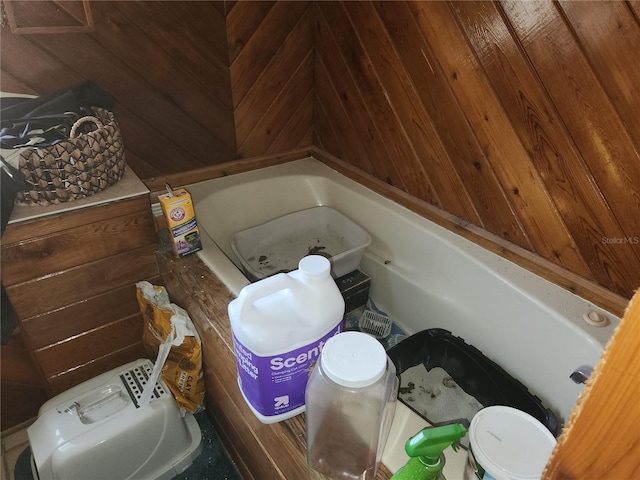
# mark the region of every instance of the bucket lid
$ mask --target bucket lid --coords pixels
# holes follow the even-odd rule
[[[383,346],[372,336],[361,332],[350,331],[339,334],[329,339],[322,349],[321,356],[321,366],[331,380],[343,386],[354,388],[366,387],[378,381],[384,375],[387,364],[387,356]]]
[[[505,406],[491,406],[481,410],[473,417],[469,431],[469,438],[473,454],[476,460],[487,472],[498,480],[508,479],[513,480],[526,480],[539,479],[556,443],[556,439],[546,427],[534,417],[524,412],[514,408]]]

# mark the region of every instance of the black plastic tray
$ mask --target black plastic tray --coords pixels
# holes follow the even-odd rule
[[[387,352],[396,367],[398,375],[410,368],[420,364],[424,365],[428,371],[436,367],[443,368],[465,392],[475,398],[484,406],[503,405],[519,409],[533,416],[545,425],[555,437],[560,433],[560,425],[557,418],[553,412],[544,407],[540,399],[528,391],[527,387],[511,376],[499,365],[485,356],[476,348],[443,329],[429,329],[417,333],[403,340]]]

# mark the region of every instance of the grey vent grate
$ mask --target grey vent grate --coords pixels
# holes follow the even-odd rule
[[[128,392],[137,409],[139,406],[139,401],[145,386],[152,371],[152,368],[148,365],[139,365],[126,372],[122,373],[120,377]],[[151,398],[159,398],[168,395],[167,391],[164,387],[161,382],[157,382],[152,395]]]

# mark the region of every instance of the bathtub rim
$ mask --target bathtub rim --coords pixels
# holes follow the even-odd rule
[[[212,188],[204,182],[197,186],[190,185],[201,227],[204,251],[197,254],[203,262],[236,296],[249,282],[241,272],[239,262],[234,263],[227,255],[234,255],[228,244],[226,253],[215,243],[228,240],[236,228],[245,228],[255,221],[266,221],[265,215],[279,216],[283,209],[307,208],[310,201],[334,207],[365,228],[379,244],[365,252],[361,266],[372,277],[371,294],[379,307],[388,312],[408,334],[416,333],[422,328],[445,328],[483,351],[491,352],[490,358],[501,365],[508,365],[507,371],[528,386],[560,420],[567,418],[582,387],[569,381],[568,376],[579,364],[595,365],[620,319],[604,309],[613,322],[609,328],[590,327],[580,319],[586,310],[600,309],[587,300],[429,220],[352,180],[313,158],[305,158],[296,163],[271,167],[265,171],[252,171],[240,176],[223,178]],[[416,251],[429,238],[437,243],[440,257],[450,250],[457,259],[454,264],[472,262],[471,271],[492,276],[489,284],[499,283],[498,292],[506,290],[507,295],[516,294],[514,303],[494,304],[490,312],[485,306],[472,313],[478,320],[469,331],[461,327],[461,313],[468,319],[474,302],[463,302],[450,314],[440,307],[450,305],[446,288],[452,288],[451,280],[445,281],[444,290],[426,280],[433,259],[421,259],[407,269],[405,252]],[[561,360],[551,377],[532,370],[528,367],[539,360],[530,354],[520,355],[518,348],[509,343],[506,349],[494,347],[496,335],[485,335],[483,331],[506,331],[494,328],[507,318],[512,307],[524,302],[533,302],[536,308],[530,309],[526,303],[518,316],[527,318],[527,335],[514,337],[513,345],[518,345],[522,338],[539,338],[554,346]],[[265,196],[288,189],[289,195],[278,196],[271,207],[255,201],[254,193]],[[418,313],[411,298],[431,295],[439,301],[442,292],[445,300],[424,305]],[[561,328],[552,336],[542,334],[545,327],[532,327],[534,320],[542,320],[552,327],[558,321]],[[408,229],[417,235],[406,235],[397,245],[393,233],[406,224]],[[427,326],[417,327],[415,323],[426,310],[432,313]],[[573,341],[574,335],[580,339],[576,347],[568,350],[561,347]],[[377,222],[383,210],[391,215],[389,221]],[[247,215],[233,216],[234,207],[238,211],[246,211]],[[206,230],[209,226],[216,231],[211,239]],[[390,240],[388,255],[383,251]],[[388,284],[393,277],[402,281]],[[381,268],[371,271],[373,263]],[[451,272],[460,272],[460,268],[453,268]],[[203,209],[203,204],[208,204],[209,210]]]
[[[536,254],[505,240],[500,237],[469,223],[462,222],[456,217],[426,202],[411,196],[315,146],[311,145],[280,152],[226,162],[186,172],[145,179],[144,183],[151,192],[152,204],[159,194],[165,193],[165,185],[169,184],[175,188],[194,184],[308,158],[312,158],[390,200],[488,250],[568,291],[621,318],[630,300],[596,283],[570,271]],[[242,284],[242,279],[231,278],[235,285]]]
[[[187,186],[193,190],[196,205],[211,201],[222,208],[232,208],[240,204],[234,200],[229,201],[229,189],[233,187],[251,188],[255,183],[265,180],[278,182],[304,175],[303,190],[297,193],[307,200],[295,205],[295,209],[326,204],[338,209],[350,207],[356,211],[342,211],[357,223],[365,221],[362,227],[371,229],[372,236],[376,237],[376,231],[382,238],[386,235],[380,232],[377,221],[370,218],[368,227],[364,218],[356,218],[357,212],[364,212],[365,217],[370,216],[367,208],[358,210],[354,203],[366,208],[369,200],[391,214],[397,222],[406,222],[417,231],[429,236],[439,245],[451,250],[496,280],[507,285],[521,296],[529,299],[584,337],[602,349],[611,336],[613,327],[621,320],[615,313],[601,307],[573,292],[472,241],[455,231],[451,231],[359,183],[312,157],[308,157],[292,163],[249,172],[237,177],[231,176],[225,178],[208,192],[206,186],[208,182]],[[224,219],[214,217],[214,222],[205,221],[206,212],[202,222],[204,251],[198,254],[205,264],[220,277],[236,296],[248,282],[241,270],[241,266],[231,248],[226,241],[236,228],[245,228],[250,225],[239,224],[231,225]],[[393,252],[380,251],[375,242],[365,252],[363,262],[385,263],[384,270],[391,270],[422,290],[421,273],[415,279],[416,270],[403,270],[402,259],[406,265],[406,257],[395,258]],[[604,328],[589,326],[582,319],[583,313],[590,310],[599,311],[610,318],[612,325]],[[254,221],[265,221],[265,217],[249,208]],[[208,222],[219,228],[209,239]],[[279,201],[280,205],[275,205],[275,210],[288,208],[288,201]],[[282,213],[266,209],[265,213],[276,216]],[[221,248],[215,243],[224,237],[225,245]],[[292,182],[293,188],[297,188],[301,183]],[[403,251],[395,246],[396,253]]]

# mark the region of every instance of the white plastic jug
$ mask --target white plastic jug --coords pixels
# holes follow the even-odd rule
[[[264,423],[275,423],[297,415],[305,410],[305,390],[309,374],[327,340],[341,332],[344,313],[344,300],[330,273],[330,261],[323,256],[311,255],[300,260],[298,269],[288,273],[280,273],[243,287],[238,297],[229,304],[228,311],[231,324],[238,371],[238,382],[242,393],[248,405],[259,420]]]

